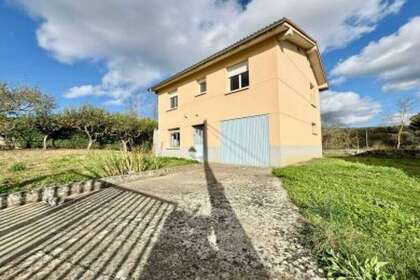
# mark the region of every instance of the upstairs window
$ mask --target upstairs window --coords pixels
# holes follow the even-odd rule
[[[315,92],[312,91],[310,94],[310,101],[312,106],[316,108],[316,99]]]
[[[315,93],[316,93],[314,89],[315,85],[314,87],[313,83],[310,83],[310,100],[311,104],[315,109],[316,107],[316,97]]]
[[[207,83],[205,78],[198,80],[197,82],[199,86],[199,93],[198,91],[197,95],[201,95],[206,93],[207,91]]]
[[[241,90],[239,89],[247,88],[249,85],[249,77],[248,64],[246,63],[241,63],[239,64],[228,68],[229,86],[229,90],[232,91]]]
[[[315,122],[312,122],[312,133],[313,135],[317,135],[317,126]]]
[[[169,93],[169,108],[172,109],[176,109],[178,106],[178,96],[176,91],[172,91],[174,92]]]
[[[169,131],[170,133],[170,148],[179,148],[180,146],[180,130],[178,129],[173,129]]]

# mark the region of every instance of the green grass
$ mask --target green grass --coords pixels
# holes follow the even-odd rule
[[[311,247],[324,265],[328,268],[332,276],[358,277],[365,275],[367,279],[387,279],[365,274],[364,269],[369,270],[370,264],[364,261],[374,261],[375,256],[380,261],[388,263],[380,269],[389,276],[393,275],[398,279],[416,279],[420,277],[419,263],[420,255],[420,161],[416,159],[398,159],[351,157],[343,158],[328,158],[312,161],[306,164],[276,169],[272,172],[281,178],[291,198],[300,209],[309,222],[307,229],[307,245]]]
[[[93,178],[98,178],[106,176],[101,164],[100,159],[110,153],[114,153],[113,151],[101,150],[94,150],[89,152],[85,150],[50,150],[46,151],[38,150],[21,150],[19,151],[0,151],[0,193],[19,191],[25,189],[30,189],[49,185],[70,183]],[[176,158],[161,158],[164,167],[171,167],[181,165],[194,163],[194,161]]]
[[[24,163],[18,162],[16,163],[15,163],[9,167],[9,171],[14,172],[18,172],[26,170],[26,165]]]

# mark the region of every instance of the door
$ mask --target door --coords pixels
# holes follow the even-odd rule
[[[256,166],[269,166],[270,164],[269,122],[268,115],[260,115],[249,117],[227,120],[221,122],[221,158],[224,163],[232,164]]]
[[[204,125],[200,125],[198,126],[194,126],[194,145],[195,159],[201,161],[203,161],[204,141]]]

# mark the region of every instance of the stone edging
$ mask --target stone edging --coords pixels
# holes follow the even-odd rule
[[[151,170],[138,173],[94,179],[57,186],[50,186],[42,188],[12,193],[0,194],[0,209],[28,204],[42,201],[52,206],[58,205],[70,196],[78,195],[99,190],[103,188],[110,187],[119,183],[133,181],[147,177],[154,177],[168,175],[168,174],[181,171],[195,165],[186,165],[170,168],[164,168],[155,170]]]

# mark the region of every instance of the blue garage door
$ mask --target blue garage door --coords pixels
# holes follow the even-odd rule
[[[270,166],[269,122],[268,115],[260,115],[256,116],[236,119],[226,120],[221,122],[221,157],[224,163],[233,164],[257,166]]]

